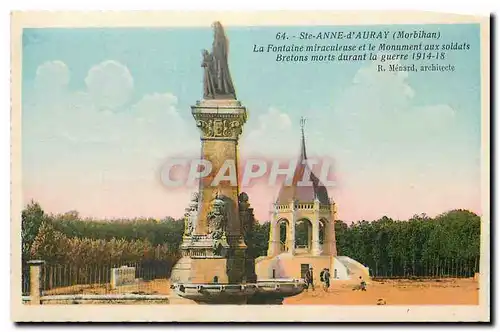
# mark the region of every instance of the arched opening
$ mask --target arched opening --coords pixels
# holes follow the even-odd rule
[[[311,251],[312,245],[312,224],[310,220],[304,218],[296,221],[295,232],[295,240],[296,250],[298,253],[303,252],[307,253]]]
[[[289,223],[287,219],[282,219],[278,221],[278,227],[277,227],[279,234],[280,248],[280,252],[284,252],[288,251],[288,241],[289,227]]]

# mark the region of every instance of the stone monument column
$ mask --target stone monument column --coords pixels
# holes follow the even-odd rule
[[[237,100],[228,65],[228,42],[224,30],[219,22],[213,23],[214,37],[212,52],[202,51],[203,85],[203,98],[190,108],[200,133],[201,147],[201,158],[211,169],[207,176],[201,177],[198,190],[195,194],[185,216],[186,225],[181,250],[183,256],[173,269],[171,278],[172,282],[193,283],[239,283],[255,279],[254,260],[247,253],[245,238],[250,239],[254,221],[253,210],[250,206],[247,194],[239,192],[238,181],[238,140],[247,117],[246,108]]]
[[[214,37],[212,51],[202,50],[203,86],[203,99],[192,106],[192,114],[199,129],[201,142],[201,156],[209,170],[199,170],[200,177],[198,192],[194,194],[185,216],[185,230],[181,247],[182,256],[172,270],[171,277],[172,287],[177,295],[201,303],[252,303],[256,304],[281,303],[284,297],[295,295],[303,291],[303,285],[295,281],[277,282],[258,285],[255,267],[255,241],[254,232],[255,218],[246,193],[240,193],[238,185],[238,140],[247,117],[246,109],[237,98],[228,65],[228,52],[229,44],[222,25],[216,21],[213,25]],[[292,200],[292,216],[290,223],[291,252],[294,253],[295,208]]]
[[[195,234],[203,234],[209,231],[207,216],[210,210],[210,204],[216,194],[223,196],[227,206],[228,219],[238,218],[238,197],[239,193],[238,180],[238,141],[243,125],[246,121],[246,109],[238,100],[203,100],[192,107],[192,113],[197,126],[200,130],[202,150],[201,155],[202,159],[210,162],[212,169],[209,175],[200,180],[200,210],[198,214],[198,222],[195,229]],[[230,222],[227,226],[227,234],[240,234],[240,222]]]

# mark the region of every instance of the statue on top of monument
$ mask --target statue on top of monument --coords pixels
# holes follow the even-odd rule
[[[202,66],[204,69],[204,79],[203,83],[204,89],[204,99],[236,99],[236,95],[235,91],[229,70],[228,61],[228,41],[223,28],[220,22],[215,22],[212,26],[214,30],[214,38],[212,52],[210,53],[206,50],[202,51],[203,59]]]

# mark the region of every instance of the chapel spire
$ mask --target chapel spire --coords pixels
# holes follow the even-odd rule
[[[301,117],[300,121],[301,131],[301,153],[300,157],[301,161],[307,159],[306,149],[305,140],[305,136],[304,129],[306,121],[305,117]]]
[[[301,138],[300,155],[293,176],[292,183],[287,185],[285,181],[280,190],[276,203],[279,204],[287,204],[292,200],[304,203],[312,203],[318,198],[322,204],[329,204],[328,192],[325,186],[321,182],[307,163],[307,159],[304,130],[306,119],[302,116],[300,120],[301,134]],[[309,175],[310,184],[303,185],[299,185],[299,182],[302,182],[307,174]]]

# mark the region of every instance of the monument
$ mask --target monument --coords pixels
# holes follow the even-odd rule
[[[259,278],[304,278],[306,271],[312,268],[314,278],[318,283],[322,269],[328,268],[331,272],[332,281],[338,280],[357,282],[360,276],[365,280],[369,279],[369,269],[353,259],[345,256],[337,256],[335,225],[337,206],[333,198],[329,197],[327,189],[309,166],[308,162],[304,129],[305,119],[301,118],[301,137],[300,152],[291,185],[283,184],[273,208],[270,226],[269,242],[267,256],[259,257],[256,263],[256,272]],[[301,226],[305,226],[307,233],[307,239],[302,243],[297,243],[296,229]],[[309,184],[299,185],[305,175],[309,176]]]
[[[216,178],[222,167],[229,167],[233,173],[238,170],[238,140],[247,119],[247,110],[237,99],[228,64],[228,40],[221,24],[217,22],[213,24],[214,36],[212,51],[202,50],[203,86],[203,99],[192,106],[192,114],[200,131],[201,147],[201,158],[209,162],[212,167],[210,174],[200,178],[198,191],[194,194],[185,214],[185,231],[180,249],[183,256],[174,267],[171,276],[172,286],[178,295],[200,302],[217,303],[249,303],[256,294],[266,294],[265,298],[274,297],[281,298],[299,293],[303,290],[302,285],[298,280],[290,280],[286,283],[268,280],[259,286],[255,272],[255,258],[250,255],[246,241],[247,235],[252,231],[254,220],[253,210],[250,206],[248,194],[239,191],[238,181]]]

